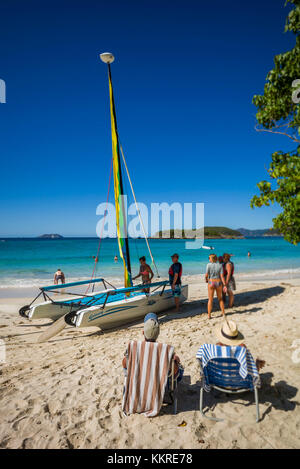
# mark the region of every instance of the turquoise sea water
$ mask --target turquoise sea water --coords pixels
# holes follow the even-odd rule
[[[67,281],[90,278],[94,264],[93,256],[97,254],[98,238],[66,238],[61,240],[19,239],[0,239],[0,288],[11,287],[26,287],[48,285],[53,283],[53,275],[57,268],[61,268],[65,273]],[[285,278],[300,277],[300,246],[294,246],[279,238],[258,238],[238,240],[206,240],[205,245],[216,247],[214,251],[218,256],[226,251],[235,255],[232,259],[235,263],[237,275],[246,277]],[[171,260],[170,256],[175,252],[179,253],[184,275],[204,274],[210,251],[202,249],[190,250],[185,249],[185,240],[149,240],[161,276],[166,277]],[[104,239],[102,241],[97,272],[98,277],[102,276],[110,280],[123,279],[122,261],[114,262],[114,257],[118,252],[117,239]],[[150,260],[144,239],[130,240],[133,275],[138,272],[138,257],[144,255]],[[252,254],[251,258],[246,257],[249,250]]]

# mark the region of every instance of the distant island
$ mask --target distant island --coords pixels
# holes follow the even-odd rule
[[[281,233],[276,229],[268,228],[268,229],[248,230],[250,229],[239,228],[238,231],[246,237],[282,237]]]
[[[278,237],[282,237],[278,230],[270,228],[253,230],[242,228],[235,230],[227,227],[211,226],[206,226],[204,229],[204,239],[236,239],[255,238]],[[203,235],[203,229],[191,229],[187,230],[173,229],[168,230],[162,230],[156,233],[151,239],[202,239]],[[65,239],[62,235],[54,233],[55,234],[44,234],[37,237],[37,239]],[[141,237],[137,238],[141,240]]]
[[[227,227],[207,226],[209,227],[204,227],[204,235],[205,239],[242,239],[254,237],[278,237],[282,236],[277,230],[268,228],[268,229],[251,230],[243,228],[239,228],[238,230],[234,230]],[[198,230],[193,229],[187,230],[172,229],[168,230],[160,231],[153,236],[153,238],[158,239],[197,239],[202,238],[203,230],[197,229]]]
[[[39,239],[63,239],[63,236],[62,236],[58,234],[43,234],[43,235],[36,237]]]
[[[163,239],[196,239],[202,238],[203,230],[198,229],[196,230],[193,229],[189,230],[182,230],[173,229],[169,230],[160,231],[155,234],[154,238]],[[204,237],[207,239],[243,239],[245,236],[238,231],[225,227],[204,227]]]

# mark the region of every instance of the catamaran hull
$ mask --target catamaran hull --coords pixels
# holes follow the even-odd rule
[[[167,289],[162,294],[159,292],[154,292],[148,296],[144,295],[114,302],[108,305],[104,309],[96,306],[78,311],[72,321],[73,325],[78,328],[94,326],[99,327],[103,330],[107,330],[125,325],[144,317],[147,313],[152,312],[158,314],[171,308],[174,308],[174,300],[171,289]],[[180,299],[180,303],[182,303],[188,298],[188,284],[182,287]]]
[[[62,304],[64,299],[70,301],[70,298],[60,299],[56,304],[50,301],[46,301],[35,305],[32,305],[27,312],[25,316],[29,319],[39,319],[46,318],[55,321],[66,314],[70,312],[70,304]],[[79,310],[80,305],[73,304],[72,309],[74,311]],[[103,293],[102,291],[93,293],[95,295]],[[74,297],[74,301],[78,299],[78,297]]]

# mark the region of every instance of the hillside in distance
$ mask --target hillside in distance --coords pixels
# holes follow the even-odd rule
[[[276,236],[274,237],[282,236],[278,230],[270,228],[265,229],[251,230],[243,228],[239,228],[238,231],[246,237],[271,237]]]
[[[169,230],[160,231],[155,234],[154,238],[165,239],[186,239],[203,238],[203,230],[199,229],[195,230],[186,230],[173,229]],[[204,227],[204,235],[206,239],[242,239],[245,237],[239,231],[235,230],[225,227]]]

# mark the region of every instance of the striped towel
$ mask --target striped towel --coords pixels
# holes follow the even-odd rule
[[[133,413],[143,413],[147,417],[155,417],[159,412],[162,404],[170,366],[174,351],[174,347],[165,344],[141,341],[132,341],[128,344],[127,353],[127,375],[125,378],[125,387],[123,397],[122,409],[125,415],[129,415]]]
[[[238,361],[240,365],[239,372],[240,376],[244,379],[249,375],[253,377],[253,384],[259,387],[260,385],[260,379],[256,364],[250,352],[247,348],[240,346],[224,346],[209,344],[203,344],[197,352],[196,357],[199,361],[200,369],[200,373],[203,380],[203,385],[205,390],[209,392],[210,388],[209,383],[207,383],[205,375],[204,370],[210,360],[217,358],[234,358]]]

